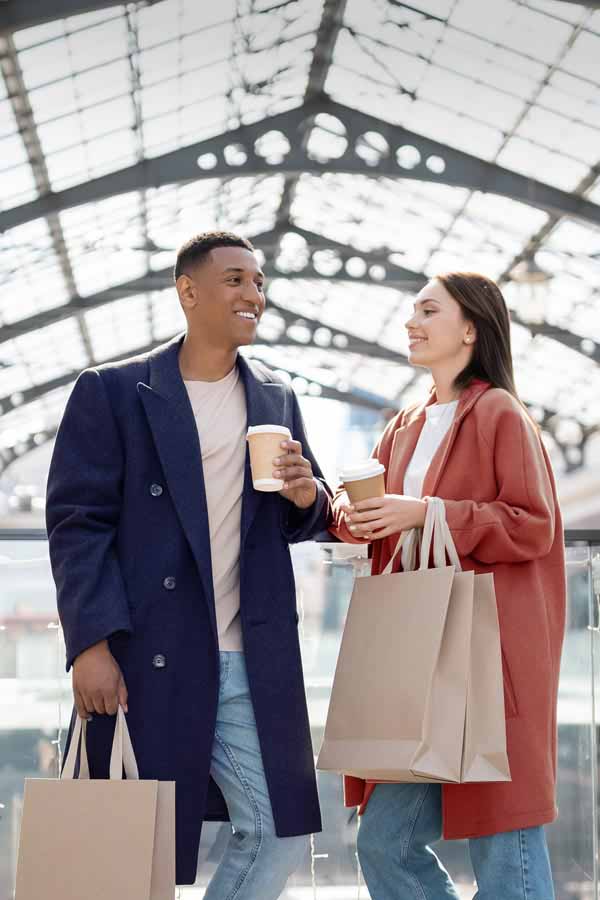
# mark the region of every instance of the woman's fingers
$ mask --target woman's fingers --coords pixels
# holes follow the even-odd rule
[[[350,513],[348,517],[351,522],[357,524],[376,521],[382,518],[382,509],[375,509],[362,512],[358,512]]]
[[[349,529],[355,534],[364,534],[374,532],[386,527],[387,523],[378,518],[367,523],[357,524],[349,524]]]

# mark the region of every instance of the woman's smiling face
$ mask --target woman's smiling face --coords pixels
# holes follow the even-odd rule
[[[432,279],[419,293],[416,298],[413,315],[406,323],[409,339],[409,362],[414,365],[429,368],[452,363],[467,365],[472,354],[472,348],[475,338],[475,329],[472,323],[465,319],[460,305],[439,281]]]

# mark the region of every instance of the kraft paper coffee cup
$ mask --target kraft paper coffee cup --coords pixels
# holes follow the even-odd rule
[[[278,457],[284,455],[285,451],[280,446],[282,441],[291,439],[291,432],[286,426],[266,424],[258,426],[252,426],[248,428],[247,437],[249,447],[251,468],[254,488],[259,491],[280,491],[284,485],[284,479],[273,478],[273,471],[276,467],[273,460]]]
[[[346,467],[340,474],[340,478],[351,502],[353,503],[363,500],[385,496],[385,484],[384,479],[385,467],[376,460],[372,459],[361,463]]]

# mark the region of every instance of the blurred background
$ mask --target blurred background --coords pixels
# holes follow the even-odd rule
[[[252,239],[267,276],[268,307],[253,347],[245,350],[289,379],[299,395],[313,450],[332,484],[342,464],[367,455],[382,427],[397,409],[427,395],[429,376],[408,366],[405,328],[415,293],[438,271],[477,270],[499,281],[510,308],[517,386],[540,427],[556,471],[566,528],[570,607],[560,704],[561,817],[551,834],[559,900],[598,899],[598,778],[600,465],[600,2],[560,0],[238,0],[149,0],[124,4],[107,0],[0,0],[0,900],[12,898],[22,785],[26,774],[56,774],[70,701],[43,529],[45,481],[56,429],[74,380],[81,369],[150,350],[185,328],[171,276],[177,246],[196,232],[223,227]],[[296,548],[294,558],[304,619],[303,648],[315,747],[320,741],[339,640],[355,571],[363,565],[351,549],[309,545]],[[339,779],[320,778],[327,830],[314,840],[313,855],[288,889],[289,900],[366,898],[353,855],[357,818],[341,804]],[[180,894],[200,897],[225,835],[217,826],[205,832],[199,886]],[[474,893],[463,844],[442,848],[466,898]]]

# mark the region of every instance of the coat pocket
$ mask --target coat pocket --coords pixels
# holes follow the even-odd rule
[[[518,707],[516,697],[508,663],[503,648],[502,650],[502,658],[503,680],[505,707],[505,715],[506,719],[514,718],[518,716]]]

